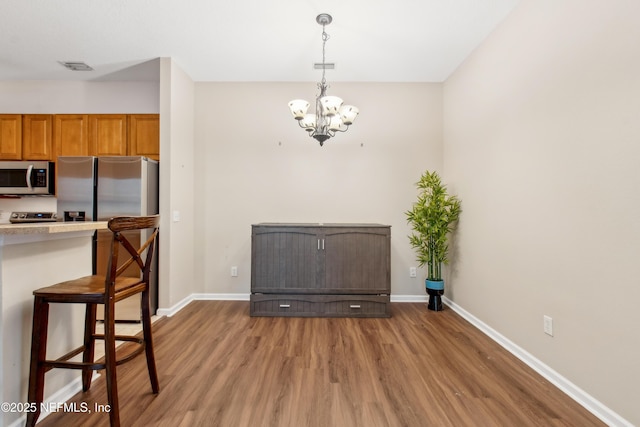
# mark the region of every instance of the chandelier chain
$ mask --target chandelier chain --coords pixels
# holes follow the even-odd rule
[[[326,83],[325,73],[326,69],[326,63],[325,59],[326,55],[326,42],[329,38],[329,35],[326,33],[325,28],[326,25],[323,25],[322,40],[323,40],[322,51],[322,79],[321,81],[324,86]]]

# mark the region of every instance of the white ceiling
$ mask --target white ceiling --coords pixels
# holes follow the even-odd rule
[[[443,82],[517,4],[518,0],[174,0],[2,0],[0,12],[0,80],[152,80],[158,78],[157,66],[150,66],[157,57],[171,57],[194,81],[318,81],[322,72],[313,69],[313,64],[322,60],[321,27],[314,18],[325,11],[333,16],[333,22],[325,28],[330,37],[326,46],[326,61],[336,63],[336,70],[327,71],[327,81],[402,82]],[[58,61],[83,61],[95,69],[90,72],[72,72],[61,66]]]

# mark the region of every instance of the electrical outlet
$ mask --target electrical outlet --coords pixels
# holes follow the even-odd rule
[[[236,266],[232,266],[231,269],[231,276],[233,277],[237,277],[238,275],[238,267]]]
[[[409,272],[410,277],[413,278],[417,277],[417,271],[416,267],[410,267]]]
[[[553,337],[553,321],[552,317],[545,315],[543,316],[544,332],[549,335]]]

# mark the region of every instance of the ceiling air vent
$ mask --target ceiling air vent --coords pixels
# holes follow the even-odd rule
[[[320,69],[318,70],[326,69],[324,70],[332,69],[330,70],[335,69],[335,63],[314,63],[314,69]]]
[[[93,68],[83,62],[66,62],[60,61],[60,64],[67,68],[68,69],[74,71],[93,71]]]

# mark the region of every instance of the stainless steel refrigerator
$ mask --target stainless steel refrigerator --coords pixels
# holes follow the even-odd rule
[[[159,213],[159,167],[158,162],[144,157],[134,156],[106,157],[62,156],[57,159],[57,209],[58,217],[68,221],[79,220],[107,220],[115,216],[128,215],[151,215]],[[105,275],[106,271],[111,234],[108,230],[100,230],[94,235],[93,254],[93,274]],[[116,321],[140,322],[140,307],[138,298],[129,298],[116,304]],[[158,283],[157,274],[157,249],[156,251],[150,286],[152,313],[156,312]],[[134,237],[136,241],[145,241],[147,237],[139,232],[131,232],[130,237]],[[138,274],[132,269],[132,274]]]

